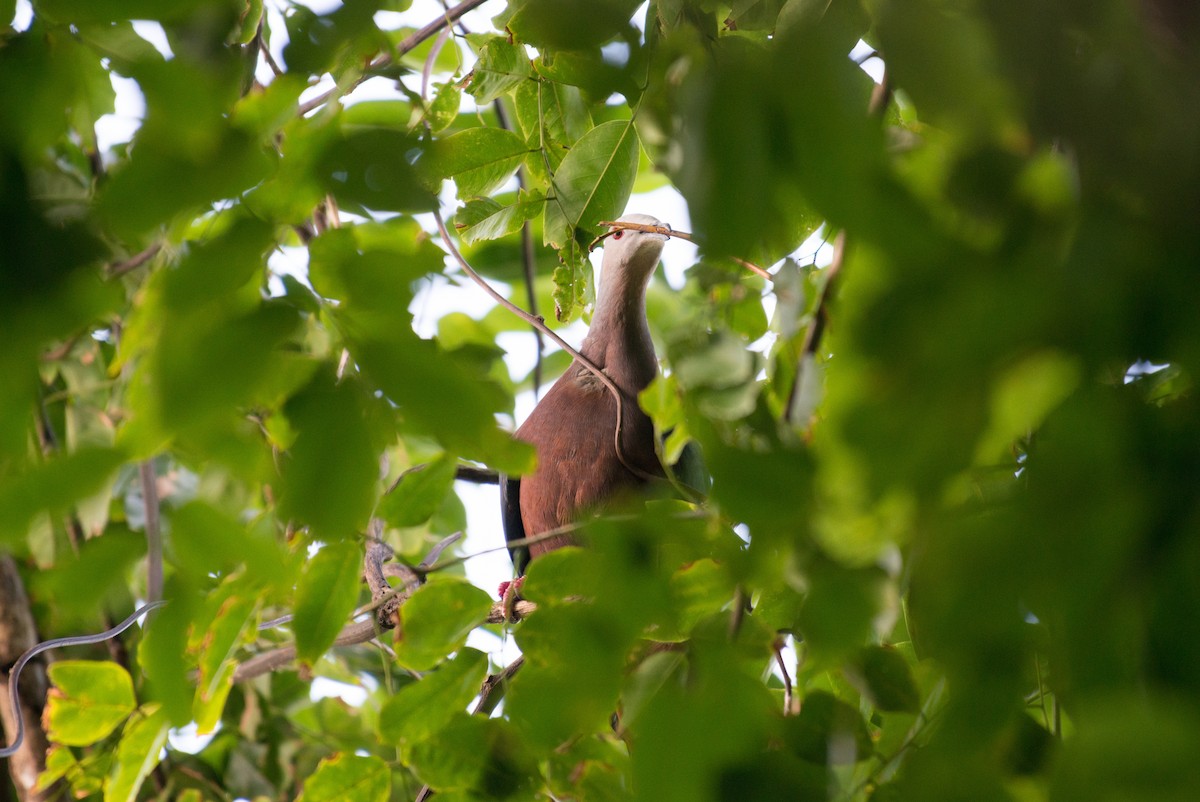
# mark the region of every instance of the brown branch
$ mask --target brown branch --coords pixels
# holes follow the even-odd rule
[[[645,481],[657,481],[663,478],[649,473],[628,462],[620,441],[623,424],[623,394],[614,382],[596,364],[570,345],[546,325],[543,318],[531,314],[510,301],[492,287],[470,266],[454,244],[439,209],[435,208],[433,214],[440,233],[450,254],[471,279],[499,304],[549,337],[599,380],[614,397],[616,404],[616,424],[614,430],[614,447],[619,461],[631,473]]]
[[[599,225],[612,228],[595,238],[589,245],[589,252],[605,239],[620,230],[632,230],[663,235],[680,239],[695,243],[696,241],[691,233],[684,231],[673,229],[668,225],[653,225],[619,221],[601,221]],[[770,282],[774,282],[774,276],[760,266],[738,257],[729,257],[737,264]]]
[[[463,465],[459,465],[456,469],[455,479],[480,484],[498,484],[499,478],[497,472],[485,468]]]
[[[16,750],[9,759],[8,770],[19,800],[42,800],[58,795],[58,784],[41,792],[36,791],[37,776],[45,769],[45,757],[50,744],[40,721],[49,686],[44,661],[39,661],[24,674],[17,693],[11,693],[10,684],[19,679],[11,676],[9,670],[19,656],[37,643],[38,635],[26,592],[15,562],[10,555],[0,555],[0,664],[5,668],[0,675],[0,718],[8,740],[17,741],[19,731],[24,730],[23,742],[13,744]]]
[[[511,609],[506,611],[506,601],[502,599],[493,605],[486,619],[486,623],[490,624],[509,623],[517,623],[525,618],[537,609],[537,604],[526,600],[517,600],[511,604]]]
[[[444,15],[411,34],[399,43],[393,53],[383,54],[371,61],[366,71],[346,90],[336,87],[298,105],[299,115],[304,115],[323,105],[343,91],[351,91],[368,78],[371,74],[411,51],[471,10],[483,4],[487,0],[466,0],[452,8]]]
[[[259,50],[269,68],[276,77],[281,77],[284,73],[269,51],[269,47],[264,36],[264,25],[261,20],[256,34],[255,39]]]
[[[793,715],[799,712],[796,706],[796,702],[793,689],[793,684],[782,654],[784,642],[779,638],[773,645],[773,650],[775,659],[783,678],[785,688],[784,709],[784,715]]]
[[[524,664],[524,655],[517,658],[497,674],[489,675],[485,680],[481,687],[478,700],[475,707],[472,711],[472,715],[489,714],[494,710],[500,699],[491,700],[491,695],[496,688],[505,686],[511,680]]]
[[[155,256],[162,248],[162,243],[154,243],[140,252],[124,260],[109,264],[106,271],[108,278],[115,278],[137,269]]]

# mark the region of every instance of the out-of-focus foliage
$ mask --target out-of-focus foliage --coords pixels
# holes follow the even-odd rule
[[[54,667],[46,724],[53,746],[42,781],[90,798],[413,799],[426,784],[442,799],[1192,800],[1200,783],[1200,416],[1192,384],[1200,359],[1200,13],[1176,0],[736,0],[655,0],[635,19],[638,2],[510,0],[488,30],[416,36],[423,19],[393,30],[405,0],[349,0],[324,14],[274,0],[34,0],[29,24],[0,32],[0,545],[21,560],[43,637],[103,629],[145,597],[147,507],[137,466],[153,468],[165,538],[166,598],[121,668],[98,646]],[[582,543],[536,560],[522,592],[539,609],[512,627],[483,626],[489,600],[451,565],[410,596],[383,647],[330,647],[361,602],[362,548],[371,519],[409,565],[464,523],[452,479],[463,460],[516,475],[534,458],[500,423],[529,376],[511,376],[496,337],[521,327],[507,312],[444,316],[432,338],[414,332],[414,297],[436,275],[460,279],[426,222],[449,179],[458,193],[444,210],[474,266],[567,321],[587,313],[594,297],[588,243],[627,206],[633,188],[669,180],[686,198],[701,256],[679,291],[656,279],[647,302],[665,373],[640,399],[659,427],[668,462],[699,445],[712,478],[708,501],[693,505],[659,494],[643,507],[586,524]],[[829,272],[800,244],[841,232],[847,244],[816,358],[801,353]],[[526,663],[471,716],[482,681],[502,668],[464,641],[478,627],[516,640]],[[133,141],[100,150],[96,126],[114,109],[114,80],[136,84],[147,107]],[[293,641],[302,665],[234,684],[238,663]],[[848,55],[861,39],[887,73],[886,106],[870,109],[875,82]],[[309,695],[314,676],[361,686],[360,706]],[[191,722],[214,738],[191,755],[166,734]],[[366,78],[395,87],[389,99],[359,102],[353,90]],[[161,26],[171,56],[159,54],[133,19]],[[772,265],[773,284],[744,273],[731,256]],[[281,255],[307,265],[307,282],[273,268]],[[525,234],[536,245],[533,288],[524,286]],[[296,617],[285,629],[257,627],[287,611]]]

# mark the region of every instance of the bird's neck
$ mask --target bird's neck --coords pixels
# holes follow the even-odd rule
[[[581,352],[603,369],[623,391],[633,397],[648,385],[657,372],[657,361],[646,318],[645,303],[646,288],[653,269],[645,270],[602,268],[599,296],[589,332],[581,347]]]

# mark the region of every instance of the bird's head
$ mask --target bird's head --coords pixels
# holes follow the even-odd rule
[[[657,265],[664,245],[668,238],[665,234],[644,232],[630,229],[616,229],[604,240],[604,253],[602,265],[605,270],[611,266],[623,266],[623,271],[634,271],[647,277]],[[652,216],[641,214],[629,214],[620,218],[618,222],[626,222],[654,226],[662,226],[662,222]]]

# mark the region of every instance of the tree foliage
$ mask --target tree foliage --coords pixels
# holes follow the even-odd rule
[[[1192,799],[1200,779],[1194,752],[1200,725],[1200,420],[1191,381],[1200,365],[1200,20],[1187,3],[1036,0],[652,0],[509,0],[489,30],[393,27],[406,0],[349,0],[326,12],[264,0],[34,0],[29,24],[0,31],[0,547],[20,559],[43,638],[102,630],[151,594],[145,533],[165,535],[165,599],[120,666],[99,646],[53,666],[44,784],[99,798],[414,799],[425,785],[447,800],[490,799]],[[500,308],[478,319],[447,313],[429,338],[413,330],[413,300],[433,275],[463,280],[426,214],[441,208],[475,269],[565,323],[588,313],[594,292],[587,246],[639,191],[670,183],[685,196],[701,254],[680,290],[656,279],[648,302],[665,372],[642,396],[672,461],[690,442],[702,449],[713,483],[702,504],[653,490],[646,504],[583,525],[586,548],[561,549],[534,562],[522,592],[538,609],[519,624],[486,624],[491,601],[447,554],[398,608],[399,628],[369,646],[332,646],[367,593],[362,550],[372,520],[410,567],[466,522],[452,479],[462,464],[521,474],[535,457],[500,424],[533,377],[511,375],[496,337],[526,325]],[[114,80],[136,84],[147,108],[132,141],[101,149],[96,125],[114,110]],[[524,664],[511,671],[464,642],[479,627],[516,639]],[[294,642],[299,663],[235,682],[239,663]],[[309,695],[316,675],[363,687],[361,706]],[[847,54],[863,39],[887,67],[881,88]],[[214,738],[193,755],[167,734],[192,722]],[[837,246],[832,266],[796,250],[817,231]],[[271,267],[284,251],[307,261],[307,283]],[[158,23],[170,55],[151,45],[134,19]],[[743,272],[738,258],[773,266],[771,283]],[[365,81],[390,88],[385,99],[357,100]],[[266,44],[287,40],[278,64]],[[258,626],[286,612],[285,628]]]

